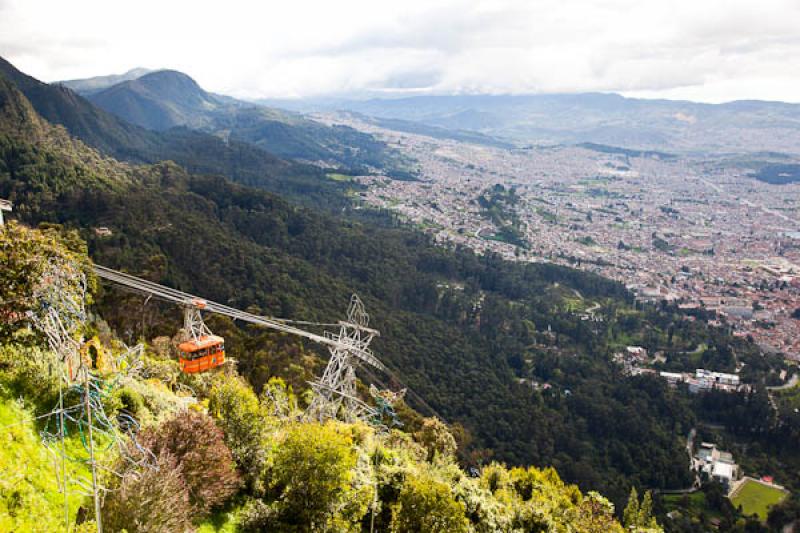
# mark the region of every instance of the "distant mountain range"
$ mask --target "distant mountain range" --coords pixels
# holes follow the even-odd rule
[[[298,113],[342,111],[356,114],[363,120],[389,129],[504,147],[546,144],[592,143],[648,151],[721,154],[763,152],[766,151],[800,155],[800,105],[777,102],[739,101],[723,104],[707,104],[685,101],[637,99],[602,93],[536,95],[450,95],[360,99],[327,98],[292,100],[260,100],[256,104],[204,91],[190,76],[173,70],[148,71],[135,69],[125,74],[62,82],[76,89],[98,106],[134,124],[160,132],[179,125],[259,146],[281,157],[327,162],[346,166],[387,167],[397,170],[406,167],[396,155],[376,144],[372,138],[349,128],[335,131]]]
[[[176,127],[183,127],[212,134],[227,141],[248,143],[278,156],[365,173],[377,170],[388,172],[396,177],[408,177],[402,157],[372,136],[348,127],[331,127],[295,113],[271,108],[204,91],[189,75],[173,70],[160,70],[144,74],[138,78],[125,80],[104,89],[84,91],[84,96],[97,106],[131,123],[153,131],[167,131]],[[72,86],[84,86],[88,80],[72,80]]]
[[[285,107],[305,112],[344,110],[382,119],[410,121],[447,130],[472,132],[524,144],[578,143],[587,142],[647,150],[720,153],[770,151],[800,154],[800,105],[777,102],[753,101],[740,101],[723,104],[706,104],[683,101],[633,99],[614,94],[587,93],[583,94],[527,95],[483,95],[421,96],[405,98],[357,100],[337,99],[295,100],[263,100],[262,103]]]

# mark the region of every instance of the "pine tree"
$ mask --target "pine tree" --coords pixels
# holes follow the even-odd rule
[[[638,518],[638,523],[635,525],[645,528],[655,527],[655,520],[652,514],[652,510],[653,504],[651,491],[647,491],[645,494],[639,507]]]
[[[626,529],[634,528],[638,523],[640,512],[638,493],[635,487],[632,487],[626,507],[623,513],[623,524]]]

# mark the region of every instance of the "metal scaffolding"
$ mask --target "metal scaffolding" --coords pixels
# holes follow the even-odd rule
[[[39,283],[32,294],[37,307],[28,313],[28,318],[35,328],[44,333],[51,351],[49,366],[59,379],[59,398],[57,406],[45,416],[46,420],[40,433],[43,443],[58,464],[57,476],[64,503],[64,519],[66,530],[70,528],[68,494],[72,492],[89,496],[93,499],[97,532],[102,532],[102,501],[106,488],[100,484],[100,470],[117,474],[97,461],[98,437],[106,448],[116,447],[122,458],[142,466],[154,464],[152,453],[137,444],[135,437],[139,425],[136,420],[124,414],[112,421],[105,412],[103,402],[113,391],[118,380],[110,381],[104,380],[96,373],[91,360],[82,348],[86,347],[82,335],[86,320],[86,278],[78,265],[60,258],[52,258],[45,266]],[[126,351],[111,362],[117,377],[139,372],[142,349],[140,345]],[[77,432],[83,445],[85,457],[66,451],[65,440],[70,432]],[[85,464],[91,473],[90,479],[68,476],[67,462]],[[64,405],[67,397],[78,398],[72,406]],[[128,452],[135,449],[137,453],[135,457]]]

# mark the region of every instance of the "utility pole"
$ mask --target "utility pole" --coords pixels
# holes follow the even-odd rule
[[[93,434],[92,408],[90,398],[91,382],[90,384],[91,377],[89,371],[84,371],[84,403],[86,411],[87,424],[88,428],[88,438],[89,444],[88,448],[89,454],[89,463],[91,468],[92,488],[95,512],[95,522],[98,533],[102,533],[101,505],[99,491],[98,487],[97,472],[94,449]]]

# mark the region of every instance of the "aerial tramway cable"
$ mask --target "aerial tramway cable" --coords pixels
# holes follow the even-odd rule
[[[316,334],[291,325],[289,320],[260,316],[190,294],[99,265],[94,265],[93,270],[97,276],[108,281],[163,300],[185,306],[194,306],[205,311],[224,315],[234,319],[263,326],[268,328],[302,337],[324,345],[348,349],[356,356],[369,364],[383,370],[385,366],[368,350],[349,345],[332,336]],[[327,324],[302,321],[308,325],[323,326]],[[377,331],[362,327],[377,336]]]
[[[444,421],[445,419],[419,394],[400,380],[396,372],[380,362],[370,351],[353,346],[334,337],[309,332],[292,325],[302,325],[320,327],[340,327],[344,322],[332,323],[325,323],[260,316],[240,310],[125,273],[99,265],[93,265],[94,273],[99,277],[122,287],[160,300],[185,306],[195,306],[205,311],[223,315],[235,319],[306,338],[333,348],[344,347],[364,361],[381,370],[391,379],[408,390],[418,404],[423,406],[431,413]],[[361,369],[377,382],[382,383],[374,374],[362,366]],[[368,328],[362,328],[377,335],[378,331]]]

